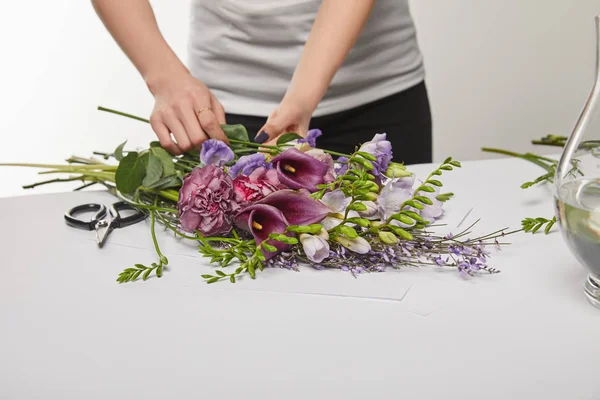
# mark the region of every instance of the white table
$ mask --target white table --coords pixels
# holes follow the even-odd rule
[[[305,399],[600,399],[599,363],[600,357],[600,311],[588,304],[581,290],[586,274],[567,249],[558,232],[549,236],[521,234],[512,237],[512,245],[492,254],[492,264],[503,273],[464,280],[455,272],[442,272],[429,268],[402,270],[353,278],[342,272],[270,270],[235,284],[206,285],[199,275],[210,269],[193,247],[161,234],[162,246],[171,263],[163,278],[123,285],[114,282],[118,272],[134,263],[155,261],[147,223],[114,232],[104,249],[96,249],[93,233],[67,228],[61,216],[68,207],[90,200],[109,202],[114,198],[100,191],[0,199],[1,242],[0,289],[0,399],[9,399]],[[523,161],[506,159],[464,163],[464,169],[444,175],[445,188],[457,194],[447,206],[448,229],[452,231],[465,214],[474,207],[465,224],[481,216],[478,232],[518,226],[523,216],[551,216],[553,212],[550,188],[519,189],[520,183],[543,172]],[[413,168],[422,177],[432,166],[417,166]]]

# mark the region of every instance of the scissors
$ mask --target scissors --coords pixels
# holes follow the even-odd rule
[[[126,227],[142,221],[146,218],[145,214],[129,205],[128,203],[122,201],[112,204],[109,212],[111,217],[110,220],[106,218],[107,212],[106,206],[98,203],[89,203],[80,205],[72,208],[65,213],[64,217],[67,224],[75,228],[91,231],[95,229],[98,246],[102,247],[105,242],[107,237],[114,229]],[[91,220],[84,220],[77,218],[78,214],[94,212]],[[119,215],[123,211],[133,211],[133,214],[126,217]]]

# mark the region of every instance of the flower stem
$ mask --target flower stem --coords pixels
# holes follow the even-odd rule
[[[98,110],[107,112],[115,114],[133,119],[143,122],[149,123],[151,122],[147,119],[130,114],[118,111],[100,106],[99,105]]]
[[[529,154],[522,154],[502,149],[488,148],[483,147],[481,151],[500,154],[509,156],[523,159],[531,162],[545,169],[549,172],[553,172],[553,166],[548,165],[548,164],[537,157],[533,155]]]
[[[76,166],[71,165],[51,164],[24,163],[0,163],[0,166],[11,167],[22,167],[41,168],[45,168],[59,170],[65,170],[65,172],[73,172],[73,170],[78,170],[74,172],[78,172],[81,170],[92,170],[113,171],[117,170],[118,166],[114,166],[103,164],[78,165]]]

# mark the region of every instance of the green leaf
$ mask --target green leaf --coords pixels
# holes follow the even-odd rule
[[[163,177],[171,176],[175,174],[175,167],[172,156],[164,149],[160,147],[151,147],[150,152],[160,160],[162,164]]]
[[[451,161],[450,164],[454,166],[459,168],[462,167],[461,163],[458,161]]]
[[[126,141],[122,143],[115,149],[114,154],[115,158],[117,161],[121,161],[124,157],[123,152],[124,146],[126,145],[127,141]]]
[[[161,145],[159,141],[151,141],[150,143],[150,147],[161,147]]]
[[[210,279],[206,282],[209,284],[214,283],[220,280],[220,278],[218,277],[214,277]]]
[[[130,279],[131,281],[135,281],[139,276],[142,272],[142,270],[139,270],[134,273],[133,274]]]
[[[453,170],[452,166],[448,165],[443,165],[445,166],[442,166],[438,169],[442,170],[446,170],[449,171]]]
[[[235,283],[236,281],[235,276],[233,275],[230,276],[230,281],[231,283]]]
[[[221,277],[227,276],[226,275],[226,274],[220,270],[216,270],[216,274]]]
[[[145,176],[142,182],[143,186],[147,187],[154,184],[161,179],[163,172],[163,165],[161,161],[158,157],[151,153],[147,153],[143,155],[145,164],[146,172]]]
[[[437,196],[436,195],[436,199],[442,202],[445,202],[451,199],[454,195],[453,193],[444,193],[446,194],[441,194]]]
[[[162,189],[177,188],[181,186],[182,182],[178,176],[174,175],[165,176],[160,179],[152,184],[147,186],[145,184],[144,186],[149,189]]]
[[[343,225],[339,225],[337,229],[340,233],[347,237],[351,239],[357,238],[358,234],[354,228],[347,226]]]
[[[302,139],[303,137],[294,132],[287,132],[289,133],[285,133],[278,138],[277,141],[277,145],[281,145],[297,139]]]
[[[204,279],[209,279],[213,278],[213,276],[208,274],[204,274],[200,276]]]
[[[231,139],[249,142],[249,137],[246,128],[240,124],[234,125],[220,125],[225,134],[228,139]]]
[[[120,162],[117,170],[115,174],[116,185],[118,190],[123,193],[131,193],[141,186],[145,175],[145,167],[137,152],[129,152]]]
[[[449,158],[446,158],[444,162],[443,163],[443,164],[447,164],[451,162],[452,161],[452,157],[447,157]]]
[[[444,185],[438,180],[431,179],[426,181],[426,183],[428,183],[438,187],[442,187]]]
[[[149,276],[152,271],[152,269],[148,269],[143,275],[143,280],[145,281],[147,280]]]

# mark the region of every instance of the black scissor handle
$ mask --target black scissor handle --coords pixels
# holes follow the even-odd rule
[[[94,230],[96,226],[97,222],[105,216],[107,211],[105,206],[100,204],[92,203],[84,204],[72,208],[65,213],[64,217],[67,224],[73,227],[86,230]],[[83,213],[88,212],[95,212],[92,217],[89,221],[78,219],[76,216]]]
[[[111,205],[110,213],[113,218],[114,228],[122,228],[142,221],[146,218],[146,214],[133,207],[127,203],[123,201],[115,203]],[[120,216],[120,211],[133,211],[133,214],[126,217]]]

